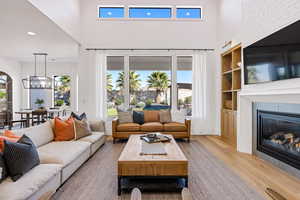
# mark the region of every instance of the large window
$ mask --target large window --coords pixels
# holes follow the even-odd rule
[[[172,65],[172,56],[143,56],[136,55],[134,56],[107,56],[107,81],[107,116],[112,117],[117,116],[119,110],[155,110],[176,108],[184,113],[188,116],[192,116],[192,56],[175,56],[173,57],[177,64],[177,70],[172,73],[172,69],[176,69],[174,63]]]
[[[162,8],[156,7],[158,8],[146,7],[130,7],[129,10],[129,17],[132,18],[171,18],[172,14],[172,8]]]
[[[61,106],[63,105],[70,106],[71,84],[71,77],[67,75],[62,75],[64,76],[54,76],[54,106]]]
[[[107,116],[110,117],[115,116],[118,114],[118,110],[122,110],[125,106],[124,104],[125,86],[124,64],[124,57],[122,56],[108,56],[107,59],[107,90]]]
[[[179,110],[184,111],[186,115],[191,116],[192,114],[192,56],[178,56],[177,59],[177,105]]]
[[[169,109],[171,104],[170,92],[171,90],[171,57],[165,56],[133,56],[129,58],[130,80],[130,106],[134,109]]]

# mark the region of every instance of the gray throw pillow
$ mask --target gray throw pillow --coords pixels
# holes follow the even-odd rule
[[[104,121],[100,120],[96,121],[89,121],[89,124],[91,131],[96,132],[105,132],[105,125]]]
[[[39,156],[36,148],[34,144],[30,138],[25,135],[23,135],[18,141],[17,143],[11,142],[4,140],[4,141],[5,146],[3,154],[4,158],[9,174],[13,181],[16,181],[23,176],[23,175],[36,166],[40,164]]]
[[[132,114],[131,112],[118,112],[118,117],[119,123],[133,123],[133,119]]]
[[[162,110],[162,112],[161,110],[159,114],[160,116],[160,122],[163,123],[168,123],[172,122],[172,119],[170,110]]]

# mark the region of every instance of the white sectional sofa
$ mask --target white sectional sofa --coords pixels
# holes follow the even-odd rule
[[[49,121],[38,126],[36,126],[24,129],[14,130],[13,132],[17,135],[21,135],[25,134],[32,139],[32,140],[37,147],[40,159],[40,165],[35,167],[14,183],[9,177],[0,184],[0,200],[39,200],[44,193],[54,192],[90,157],[105,143],[106,138],[104,130],[94,130],[91,135],[80,139],[76,141],[71,141],[57,142],[53,141],[54,137],[52,123]],[[99,121],[98,123],[103,123]]]

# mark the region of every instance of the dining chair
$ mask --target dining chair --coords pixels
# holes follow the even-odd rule
[[[11,111],[7,111],[6,114],[7,122],[4,124],[7,124],[10,131],[14,126],[14,124],[20,124],[20,128],[26,128],[26,119],[16,119],[18,120],[13,119],[13,113]]]
[[[32,126],[41,124],[42,123],[46,122],[47,118],[48,118],[48,114],[47,110],[46,110],[38,109],[40,110],[36,110],[32,111]]]

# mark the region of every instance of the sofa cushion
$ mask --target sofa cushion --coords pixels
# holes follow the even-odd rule
[[[121,124],[118,124],[117,127],[117,131],[123,132],[134,131],[139,131],[140,129],[140,125],[136,123],[125,123]]]
[[[55,137],[54,140],[57,141],[67,141],[71,140],[75,138],[74,121],[75,120],[71,117],[67,120],[61,120],[60,118],[56,117],[54,120],[55,123],[54,128],[54,133]]]
[[[43,156],[44,155],[52,155],[50,159],[55,161],[55,163],[59,163],[65,166],[72,162],[74,160],[81,154],[86,150],[89,149],[91,144],[87,142],[79,141],[63,141],[61,142],[52,142],[39,148],[38,149],[39,155]],[[40,159],[44,161],[45,162],[47,162],[47,160],[43,158]]]
[[[187,131],[187,128],[184,123],[175,122],[172,122],[164,124],[164,131],[175,132],[180,132]]]
[[[73,112],[72,111],[70,116],[77,120],[82,121],[80,120],[87,119],[86,113],[85,112],[80,115],[77,114]]]
[[[125,111],[127,112],[118,112],[118,115],[119,123],[133,123],[133,117],[131,112],[129,111]]]
[[[149,132],[156,131],[163,131],[163,125],[159,122],[150,122],[146,123],[142,125],[141,126],[141,131]]]
[[[90,121],[88,122],[90,127],[91,131],[96,132],[104,132],[105,130],[105,122],[101,120],[96,120],[98,121]]]
[[[3,136],[0,136],[0,152],[3,152],[4,148],[4,140],[7,140],[11,142],[16,142],[22,137],[20,136],[15,135],[12,131],[8,130],[5,130]]]
[[[159,112],[160,122],[163,123],[167,123],[172,122],[171,114],[170,110],[162,110]]]
[[[144,113],[144,121],[145,123],[150,122],[160,122],[159,116],[159,112],[161,111],[157,110],[145,110]]]
[[[32,141],[31,142],[30,138],[25,135],[23,135],[17,143],[7,141],[7,140],[4,141],[5,145],[3,155],[9,174],[14,182],[15,181],[16,181],[29,171],[40,163],[39,156],[36,148]]]
[[[12,131],[17,135],[21,136],[25,134],[32,140],[36,147],[39,147],[52,141],[53,141],[54,137],[53,130],[52,132],[52,127],[50,121],[48,121],[44,123],[39,125],[28,128],[22,129],[17,129]]]
[[[141,125],[144,124],[144,112],[140,111],[133,111],[133,122]]]
[[[76,119],[74,119],[75,135],[75,140],[77,140],[83,137],[85,137],[91,135],[92,133],[90,129],[89,125],[86,119],[82,119],[81,121]]]
[[[49,180],[58,175],[59,175],[61,169],[61,165],[51,164],[40,164],[32,169],[18,180],[19,181],[14,182],[9,178],[5,179],[1,184],[0,191],[0,199],[10,200],[14,200],[27,199],[37,192],[48,183]]]
[[[92,144],[96,142],[102,137],[103,137],[104,134],[100,135],[102,134],[93,134],[88,136],[87,136],[80,139],[79,141],[82,141],[92,143]]]

